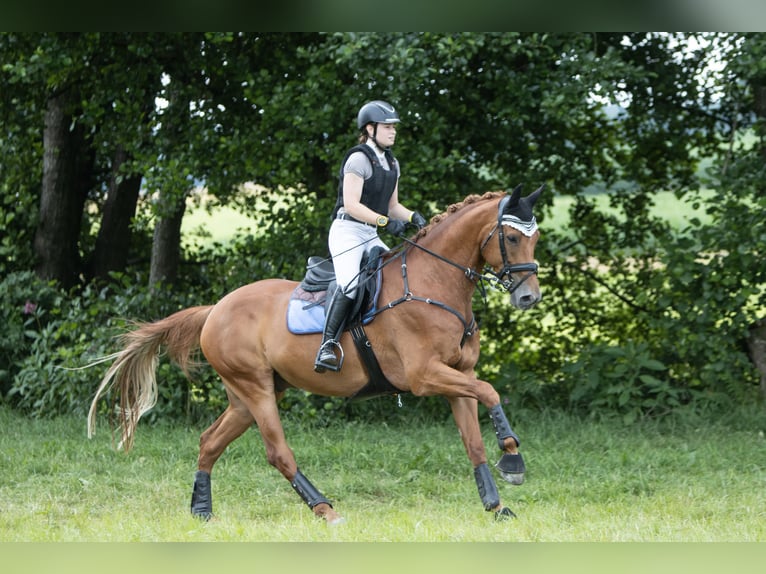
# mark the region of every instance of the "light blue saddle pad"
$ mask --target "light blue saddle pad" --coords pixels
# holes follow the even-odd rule
[[[307,291],[299,285],[292,293],[287,310],[287,326],[289,331],[294,334],[306,334],[321,333],[324,327],[325,317],[325,305],[326,291]],[[376,274],[376,282],[372,299],[372,305],[365,311],[362,324],[367,326],[378,313],[377,305],[382,275],[380,267]]]
[[[309,334],[322,332],[324,326],[325,316],[325,309],[324,300],[326,295],[326,291],[316,292],[310,292],[304,291],[301,287],[297,287],[294,291],[288,304],[287,317],[287,327],[290,332],[296,334]]]

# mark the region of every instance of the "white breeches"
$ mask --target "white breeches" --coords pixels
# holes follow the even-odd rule
[[[332,224],[329,232],[328,245],[333,261],[338,286],[342,288],[347,296],[352,297],[358,281],[359,271],[361,260],[364,254],[376,246],[388,249],[387,245],[379,238],[375,227],[351,221],[335,219]]]

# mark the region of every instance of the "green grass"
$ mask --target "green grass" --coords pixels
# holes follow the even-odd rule
[[[212,215],[207,213],[205,209],[199,208],[192,209],[184,216],[182,226],[182,235],[187,238],[193,235],[203,234],[208,236],[209,241],[225,244],[233,239],[237,233],[255,233],[257,228],[257,221],[231,207],[218,206]]]
[[[85,421],[65,416],[54,420],[29,420],[8,409],[0,409],[0,466],[0,541],[165,541],[356,541],[552,542],[557,541],[766,541],[766,445],[762,413],[748,413],[711,426],[646,422],[627,428],[614,423],[583,422],[565,415],[524,415],[514,426],[521,436],[528,469],[527,483],[517,488],[497,480],[502,499],[519,518],[498,524],[482,509],[471,469],[453,423],[351,422],[321,430],[285,423],[287,435],[302,470],[329,497],[348,522],[332,528],[317,520],[277,471],[267,465],[257,430],[250,431],[229,447],[213,472],[214,522],[203,523],[191,517],[188,510],[200,429],[168,424],[140,425],[135,449],[127,454],[112,449],[109,429],[102,425],[93,441],[86,438]],[[496,443],[485,419],[485,441],[493,463],[497,458]]]

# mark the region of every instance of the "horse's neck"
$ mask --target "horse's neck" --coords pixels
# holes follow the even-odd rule
[[[423,237],[423,246],[453,261],[459,265],[472,269],[480,265],[482,258],[480,250],[482,233],[488,219],[486,215],[488,210],[494,211],[495,202],[482,202],[466,207],[448,217],[434,228],[432,233]]]
[[[481,217],[485,206],[476,205],[466,209],[466,212],[457,212],[435,226],[426,236],[422,237],[419,243],[425,250],[411,249],[411,258],[417,259],[417,265],[410,266],[425,274],[424,279],[440,285],[444,285],[460,299],[470,301],[476,285],[466,274],[467,270],[476,270],[482,263],[480,248],[480,234],[487,217]],[[431,254],[435,254],[451,262],[450,264]]]

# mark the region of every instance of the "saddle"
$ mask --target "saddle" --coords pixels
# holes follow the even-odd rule
[[[368,384],[350,398],[354,400],[366,399],[386,395],[400,395],[400,391],[390,383],[383,373],[364,330],[364,325],[370,323],[378,313],[377,302],[381,284],[381,259],[386,250],[377,246],[362,258],[354,303],[346,321],[347,328],[351,333],[354,342],[370,378]],[[308,257],[306,274],[294,291],[289,302],[287,314],[287,329],[294,334],[322,333],[325,317],[325,302],[332,300],[334,292],[338,288],[332,261],[316,256]]]
[[[324,326],[326,301],[330,301],[338,287],[332,261],[318,256],[309,256],[305,276],[293,292],[288,306],[287,321],[288,330],[294,334],[304,334],[321,333]],[[385,250],[375,246],[361,261],[359,278],[353,305],[347,317],[347,325],[370,323],[378,311],[376,307],[380,284],[380,276],[379,261]]]

